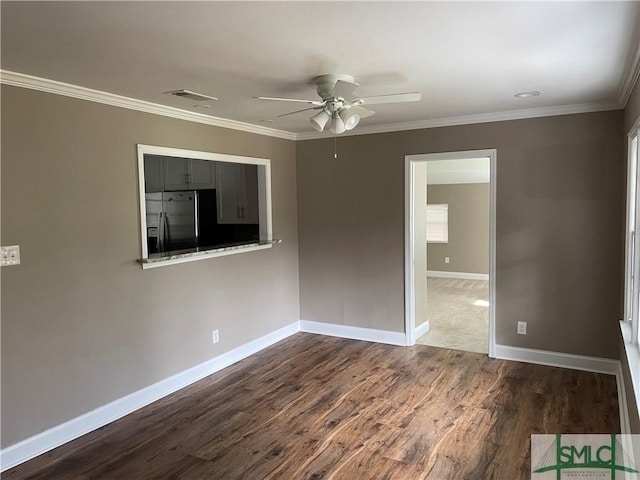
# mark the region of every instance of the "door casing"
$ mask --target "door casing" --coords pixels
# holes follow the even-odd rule
[[[495,297],[496,249],[496,188],[497,184],[496,171],[497,149],[484,149],[480,150],[407,155],[405,157],[405,328],[406,344],[410,346],[415,345],[416,338],[415,331],[416,327],[415,310],[415,276],[414,259],[415,255],[414,222],[415,203],[414,198],[414,179],[416,163],[440,160],[447,160],[488,157],[490,172],[490,207],[489,232],[490,236],[489,247],[489,337],[488,354],[490,358],[495,358],[496,341],[495,336]]]

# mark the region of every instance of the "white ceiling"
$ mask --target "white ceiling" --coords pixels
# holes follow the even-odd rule
[[[219,117],[296,133],[313,132],[306,113],[276,119],[276,115],[301,108],[305,105],[255,100],[254,95],[317,99],[311,77],[327,73],[351,74],[361,86],[356,93],[361,96],[421,90],[421,102],[370,106],[377,114],[362,120],[356,131],[402,124],[524,110],[523,117],[564,107],[578,111],[619,108],[636,67],[640,30],[640,2],[13,2],[1,1],[1,66],[4,71],[17,72]],[[184,88],[220,98],[208,110],[192,108],[196,102],[169,96],[162,92]],[[516,100],[514,92],[540,90],[541,97]]]

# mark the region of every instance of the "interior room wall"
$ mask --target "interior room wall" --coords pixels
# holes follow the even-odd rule
[[[488,183],[469,183],[465,184],[429,184],[427,188],[427,203],[432,204],[448,204],[448,243],[427,243],[427,270],[432,271],[443,271],[447,272],[489,274],[490,187]],[[449,257],[449,263],[445,263],[445,257]]]
[[[21,265],[2,268],[2,447],[6,447],[207,360],[299,320],[297,220],[295,142],[230,130],[9,86],[2,86],[2,186],[2,245],[20,245]],[[141,255],[136,143],[268,158],[272,161],[273,233],[284,242],[270,249],[145,270],[135,261]],[[213,345],[211,331],[219,328],[220,342]]]
[[[403,332],[404,328],[404,155],[497,148],[496,275],[496,339],[498,344],[618,359],[618,320],[622,315],[621,286],[623,260],[622,233],[624,144],[622,111],[601,112],[365,135],[344,136],[337,139],[338,158],[333,158],[334,138],[297,142],[297,163],[301,317],[307,320]],[[516,334],[517,321],[528,321],[528,335]]]

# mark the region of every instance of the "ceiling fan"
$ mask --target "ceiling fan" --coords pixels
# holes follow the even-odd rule
[[[328,122],[331,133],[340,134],[356,127],[361,119],[372,115],[376,113],[361,106],[364,105],[418,101],[422,98],[420,92],[412,92],[363,97],[354,97],[354,92],[359,85],[354,82],[353,76],[341,74],[329,74],[316,77],[313,81],[317,87],[317,92],[322,100],[310,100],[270,97],[254,97],[263,100],[306,103],[313,106],[304,109],[277,115],[281,117],[311,110],[320,110],[310,118],[310,122],[315,130],[322,132]]]

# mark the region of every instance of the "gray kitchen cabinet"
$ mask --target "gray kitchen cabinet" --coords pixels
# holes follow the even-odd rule
[[[216,162],[216,185],[218,224],[259,224],[258,192],[258,174],[256,165],[225,162]]]
[[[190,190],[211,189],[215,188],[215,169],[214,162],[206,160],[201,160],[172,157],[166,157],[164,167],[164,190],[169,191]]]
[[[173,191],[186,190],[188,187],[188,159],[184,158],[170,157],[166,157],[164,167],[165,191]]]
[[[255,165],[244,164],[243,167],[243,177],[241,181],[243,188],[244,199],[241,212],[243,216],[244,223],[249,224],[259,224],[259,204],[258,181],[258,167]]]
[[[190,159],[190,188],[197,190],[204,189],[213,189],[216,187],[215,176],[215,162],[204,160]]]
[[[162,192],[164,189],[164,156],[147,155],[144,160],[144,170],[145,192],[149,193]]]

